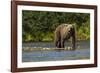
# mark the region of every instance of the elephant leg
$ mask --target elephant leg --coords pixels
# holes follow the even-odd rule
[[[57,48],[61,48],[61,43],[60,38],[57,38],[55,41],[55,45]]]
[[[61,39],[61,48],[64,48],[64,41],[65,40]]]
[[[73,30],[72,39],[72,49],[75,50],[76,48],[76,39],[75,34],[75,30]]]
[[[60,40],[56,41],[55,40],[55,45],[57,48],[61,48],[61,44]]]
[[[55,41],[55,45],[57,48],[58,44],[58,41]]]
[[[59,41],[57,45],[57,48],[61,48],[61,42]]]
[[[76,39],[72,38],[72,45],[73,43],[72,47],[74,51],[75,49],[75,40]]]

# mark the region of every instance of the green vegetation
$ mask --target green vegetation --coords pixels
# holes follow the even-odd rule
[[[22,13],[22,34],[23,42],[38,41],[53,41],[54,39],[54,32],[57,26],[63,23],[70,24],[71,24],[75,23],[76,25],[75,24],[76,32],[76,36],[77,40],[88,40],[90,37],[90,14],[88,13],[76,13],[60,12],[55,12],[39,11],[31,11],[23,10]]]

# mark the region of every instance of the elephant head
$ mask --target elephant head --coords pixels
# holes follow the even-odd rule
[[[74,50],[75,49],[75,45],[76,41],[74,40],[76,40],[75,35],[75,28],[73,24],[63,24],[59,25],[56,29],[54,35],[55,33],[55,46],[58,48],[64,48],[64,44],[65,40],[68,40],[71,36],[72,38],[72,49]]]

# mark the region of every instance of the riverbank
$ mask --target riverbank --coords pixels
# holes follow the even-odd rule
[[[36,47],[23,47],[22,50],[27,52],[30,51],[28,52],[35,51],[46,51],[44,50],[48,51],[59,50],[64,50],[68,51],[69,50],[73,50],[72,47],[59,48],[48,48]],[[77,49],[80,49],[78,46]]]
[[[28,51],[41,50],[72,50],[72,47],[70,46],[72,46],[71,42],[65,42],[65,48],[56,48],[54,44],[54,42],[26,42],[28,43],[23,43],[22,46],[23,51]],[[76,49],[85,49],[90,48],[90,41],[88,40],[86,41],[77,41],[76,44]]]

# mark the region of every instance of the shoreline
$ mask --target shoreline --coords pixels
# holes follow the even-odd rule
[[[24,47],[21,49],[25,52],[26,52],[30,51],[28,52],[35,51],[52,51],[56,50],[61,51],[65,50],[68,51],[76,51],[74,50],[70,47],[60,48],[48,48],[36,47]],[[81,50],[81,48],[76,48],[76,50],[79,49],[77,50]]]

